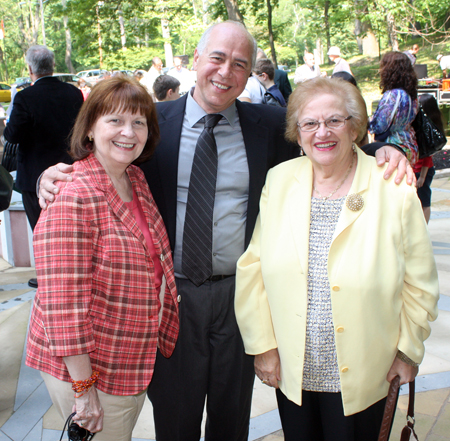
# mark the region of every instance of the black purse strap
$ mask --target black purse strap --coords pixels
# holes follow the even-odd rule
[[[68,428],[71,423],[72,419],[72,417],[77,413],[75,412],[71,414],[70,414],[66,421],[62,431],[61,436],[59,441],[62,441],[64,435],[66,430],[66,426]]]
[[[62,441],[67,427],[67,429],[68,437],[69,441],[74,439],[78,440],[87,441],[91,441],[95,435],[95,433],[92,433],[81,427],[81,431],[83,431],[82,437],[82,439],[78,433],[76,438],[72,438],[70,435],[71,428],[71,424],[77,424],[72,421],[73,416],[75,416],[77,412],[73,412],[75,413],[70,414],[66,421],[59,441]]]

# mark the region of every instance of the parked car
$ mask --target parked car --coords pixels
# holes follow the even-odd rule
[[[53,76],[58,78],[59,80],[63,82],[73,84],[71,85],[77,86],[78,84],[77,82],[79,78],[76,75],[64,73],[54,73]]]
[[[101,76],[108,71],[101,69],[91,69],[93,70],[88,70],[79,72],[76,76],[79,78],[83,78],[84,79],[86,83],[90,83],[92,86],[96,84]]]
[[[13,86],[15,85],[18,91],[22,90],[30,86],[31,86],[32,82],[30,78],[29,78],[19,83],[15,83]]]
[[[14,85],[15,83],[15,85],[20,84],[25,82],[30,81],[30,77],[28,76],[24,77],[20,77],[16,78]]]
[[[11,86],[6,83],[2,82],[0,82],[0,102],[10,102],[11,100]]]
[[[289,67],[286,65],[278,65],[278,67],[279,69],[284,71],[287,72],[291,72],[291,68],[290,70]]]
[[[129,76],[133,76],[133,71],[127,70],[114,69],[113,68],[112,73],[113,76],[119,74],[119,73],[122,74]]]

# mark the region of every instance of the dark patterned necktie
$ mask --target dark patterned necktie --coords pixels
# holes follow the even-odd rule
[[[212,274],[212,226],[217,174],[217,148],[213,131],[214,128],[223,116],[219,114],[209,114],[204,117],[205,126],[197,141],[190,179],[183,236],[182,265],[182,272],[187,277],[197,286],[202,285]]]

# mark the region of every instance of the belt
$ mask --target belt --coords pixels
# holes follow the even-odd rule
[[[223,280],[227,278],[235,276],[235,274],[230,274],[232,275],[214,275],[207,279],[206,281],[214,281],[212,282]]]

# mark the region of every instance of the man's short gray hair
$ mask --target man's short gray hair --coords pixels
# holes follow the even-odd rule
[[[243,24],[237,21],[227,20],[227,21],[214,24],[207,29],[203,34],[197,46],[197,50],[199,55],[201,55],[208,45],[210,35],[213,29],[217,26],[223,24],[232,24],[237,26],[241,28],[247,35],[252,48],[251,61],[252,59],[252,71],[254,67],[256,62],[257,49],[258,49],[256,41]]]
[[[54,52],[42,45],[36,45],[30,47],[27,52],[26,57],[26,63],[30,66],[32,71],[34,75],[41,76],[47,74],[53,74],[55,62]]]

